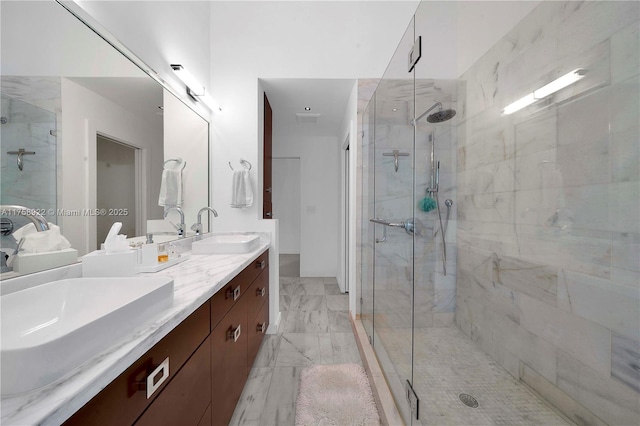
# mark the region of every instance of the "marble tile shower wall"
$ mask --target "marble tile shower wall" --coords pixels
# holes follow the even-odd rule
[[[461,77],[467,86],[458,131],[458,245],[456,322],[459,328],[516,377],[525,381],[578,424],[638,424],[640,417],[640,372],[637,367],[640,356],[640,175],[639,171],[640,61],[640,2],[562,2],[549,1],[542,3]],[[588,70],[584,79],[547,100],[543,100],[509,116],[501,116],[501,108],[561,75],[580,66]]]
[[[404,89],[413,88],[412,81],[395,81],[383,80],[376,92],[375,124],[374,145],[370,158],[374,163],[374,184],[370,191],[375,191],[375,197],[368,200],[372,203],[369,210],[374,212],[376,217],[396,222],[405,220],[412,215],[413,179],[413,130],[408,124],[408,109],[403,111],[402,117],[396,118],[390,111],[390,105],[398,101],[403,104],[405,96],[399,93]],[[375,325],[377,332],[381,329],[389,327],[411,327],[412,291],[411,279],[413,255],[411,237],[402,229],[370,224],[375,230],[376,239],[381,240],[386,236],[385,242],[375,243],[374,252],[374,285],[375,303],[374,307]],[[393,149],[410,155],[398,158],[398,172],[395,171],[394,157],[382,155],[392,153]]]
[[[442,262],[442,247],[438,229],[437,211],[423,212],[417,206],[419,201],[427,195],[426,189],[429,185],[431,144],[429,137],[432,131],[436,141],[435,159],[440,161],[440,201],[444,221],[446,217],[445,198],[455,198],[455,135],[450,124],[431,125],[422,119],[416,128],[414,148],[414,127],[410,122],[414,92],[413,80],[383,80],[376,92],[374,145],[371,138],[365,140],[364,150],[367,154],[368,172],[375,165],[375,171],[365,181],[368,189],[367,206],[370,215],[398,222],[413,217],[425,228],[413,239],[399,228],[386,228],[376,224],[376,238],[381,239],[386,234],[386,241],[373,245],[373,235],[369,234],[366,246],[371,256],[375,253],[375,310],[376,326],[394,328],[444,326],[454,324],[455,300],[455,220],[451,220],[448,229],[448,274],[444,277]],[[415,92],[432,99],[434,88],[440,86],[436,80],[416,82],[423,87]],[[394,165],[394,156],[383,156],[397,150],[410,155],[398,158],[398,171]],[[456,108],[455,103],[447,100],[447,105]],[[455,93],[449,93],[448,98],[456,97]],[[369,179],[375,174],[375,184]],[[450,216],[455,219],[455,209]],[[436,101],[430,100],[429,107]]]
[[[42,77],[2,76],[0,83],[2,94],[1,114],[4,119],[0,126],[2,155],[1,174],[1,199],[3,204],[15,204],[45,211],[51,209],[55,210],[57,203],[56,197],[57,131],[60,127],[61,96],[60,91],[60,78]],[[36,154],[23,156],[23,171],[17,169],[17,155],[8,155],[6,151],[17,151],[21,148]],[[11,218],[17,227],[29,222],[23,218]],[[47,221],[56,223],[56,215],[47,215]]]

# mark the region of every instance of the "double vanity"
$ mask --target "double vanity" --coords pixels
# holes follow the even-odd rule
[[[195,425],[228,424],[269,324],[269,236],[256,234],[240,237],[225,235],[212,236],[192,243],[192,250],[187,260],[156,273],[143,273],[134,277],[92,278],[73,277],[21,290],[2,296],[2,425],[50,424],[86,425],[91,424],[191,424]],[[79,264],[68,268],[74,272]]]

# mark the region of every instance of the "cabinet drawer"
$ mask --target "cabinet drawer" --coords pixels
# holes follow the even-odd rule
[[[260,310],[263,304],[269,300],[269,267],[267,266],[258,276],[253,283],[252,283],[244,297],[248,298],[248,316],[249,322],[253,320]]]
[[[176,425],[190,426],[189,425],[197,426],[209,406],[211,399],[211,348],[209,339],[206,339],[198,349],[147,409],[134,425],[139,426]]]
[[[133,424],[148,405],[156,398],[171,379],[209,334],[210,318],[210,303],[207,301],[152,348],[148,351],[83,407],[63,424],[68,425],[100,425],[111,424],[128,425]],[[147,377],[167,358],[169,358],[169,376],[148,399],[145,391],[139,384],[146,382]]]
[[[247,341],[248,337],[247,320],[247,310],[246,297],[242,297],[234,306],[211,333],[212,399],[213,424],[227,425],[232,417],[234,410],[248,376],[247,359]],[[239,332],[234,340],[234,332],[240,327]]]
[[[268,250],[255,260],[226,285],[221,289],[212,297],[211,316],[211,329],[214,329],[225,315],[237,301],[248,289],[251,284],[262,270],[268,267]]]
[[[252,367],[266,332],[269,322],[269,303],[264,303],[254,320],[249,320],[248,331],[248,365],[249,370]]]

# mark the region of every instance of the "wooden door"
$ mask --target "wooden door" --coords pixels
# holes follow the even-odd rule
[[[265,92],[264,97],[264,131],[263,142],[264,146],[263,157],[263,165],[264,163],[263,172],[263,219],[269,219],[273,218],[272,207],[272,110]]]

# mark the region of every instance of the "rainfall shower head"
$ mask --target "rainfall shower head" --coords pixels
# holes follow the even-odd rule
[[[452,118],[456,115],[456,111],[452,109],[448,109],[446,110],[441,110],[428,116],[426,120],[430,123],[440,123],[448,120]]]
[[[416,125],[417,122],[425,116],[426,116],[429,123],[440,123],[448,120],[452,118],[456,115],[456,111],[452,109],[445,110],[440,102],[437,102],[419,116],[413,120],[412,119],[412,124]],[[436,112],[427,116],[429,113],[437,108]]]

